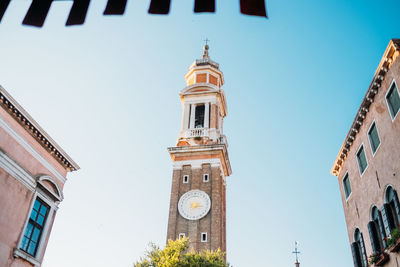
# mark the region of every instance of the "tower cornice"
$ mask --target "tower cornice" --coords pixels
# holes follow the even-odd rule
[[[226,144],[216,144],[214,145],[205,145],[191,146],[169,147],[168,150],[171,157],[174,162],[181,161],[196,160],[204,158],[205,159],[215,158],[219,158],[223,166],[222,166],[225,176],[230,176],[232,172]]]
[[[208,93],[219,93],[220,89],[221,90],[218,86],[208,83],[197,83],[195,84],[189,85],[182,89],[179,94],[180,96],[187,95],[195,94]],[[202,91],[198,90],[200,91],[193,90],[195,89],[203,89]]]
[[[209,83],[197,83],[188,86],[181,90],[179,94],[181,98],[181,102],[184,98],[188,98],[195,95],[197,97],[203,95],[217,94],[217,98],[220,102],[220,105],[222,109],[222,113],[224,117],[227,115],[227,106],[225,93],[223,89],[219,88],[219,87]]]

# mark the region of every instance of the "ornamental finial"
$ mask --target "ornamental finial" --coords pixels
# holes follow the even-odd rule
[[[208,44],[209,40],[207,38],[203,41],[205,41],[205,44],[203,48],[204,48],[202,59],[207,59],[205,58],[209,59],[209,55],[208,50],[209,50],[209,46]]]
[[[298,241],[295,241],[295,250],[291,253],[293,253],[297,256],[296,257],[295,267],[300,267],[300,264],[298,260],[298,254],[300,254],[300,251],[298,251],[298,247],[299,243]]]

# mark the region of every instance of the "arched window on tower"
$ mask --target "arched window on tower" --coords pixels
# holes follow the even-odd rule
[[[204,124],[205,110],[205,105],[203,104],[199,105],[196,105],[195,110],[195,128],[204,128]]]
[[[368,263],[365,248],[363,236],[359,229],[357,228],[356,227],[354,234],[354,241],[351,245],[352,252],[354,265],[356,267],[367,267]]]
[[[393,188],[392,186],[388,186],[386,189],[385,196],[385,203],[382,208],[382,216],[385,227],[385,229],[388,236],[394,229],[399,228],[400,224],[399,225],[400,207],[399,200],[397,194],[397,193]]]
[[[380,212],[376,206],[374,206],[371,211],[371,220],[368,224],[368,228],[372,249],[374,254],[380,253],[386,246],[385,236],[386,238],[385,230],[382,217]]]

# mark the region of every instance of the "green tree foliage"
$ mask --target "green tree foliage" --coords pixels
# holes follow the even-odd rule
[[[189,245],[189,240],[185,237],[180,240],[169,240],[165,248],[161,249],[157,246],[153,244],[150,245],[150,249],[146,251],[145,256],[135,263],[133,267],[228,267],[224,259],[225,253],[221,252],[220,250],[214,251],[205,250],[200,252],[196,252],[193,250],[188,251]]]

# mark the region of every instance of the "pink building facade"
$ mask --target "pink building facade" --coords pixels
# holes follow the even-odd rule
[[[0,267],[14,267],[41,266],[46,247],[59,203],[63,200],[63,187],[66,181],[67,173],[79,169],[79,167],[6,91],[0,85]]]
[[[400,191],[400,96],[399,88],[400,84],[400,39],[392,39],[385,52],[348,133],[332,168],[331,173],[337,177],[339,184],[346,221],[349,239],[355,267],[377,266],[400,267],[400,240],[397,236],[397,231],[400,227],[400,207],[398,195]]]

